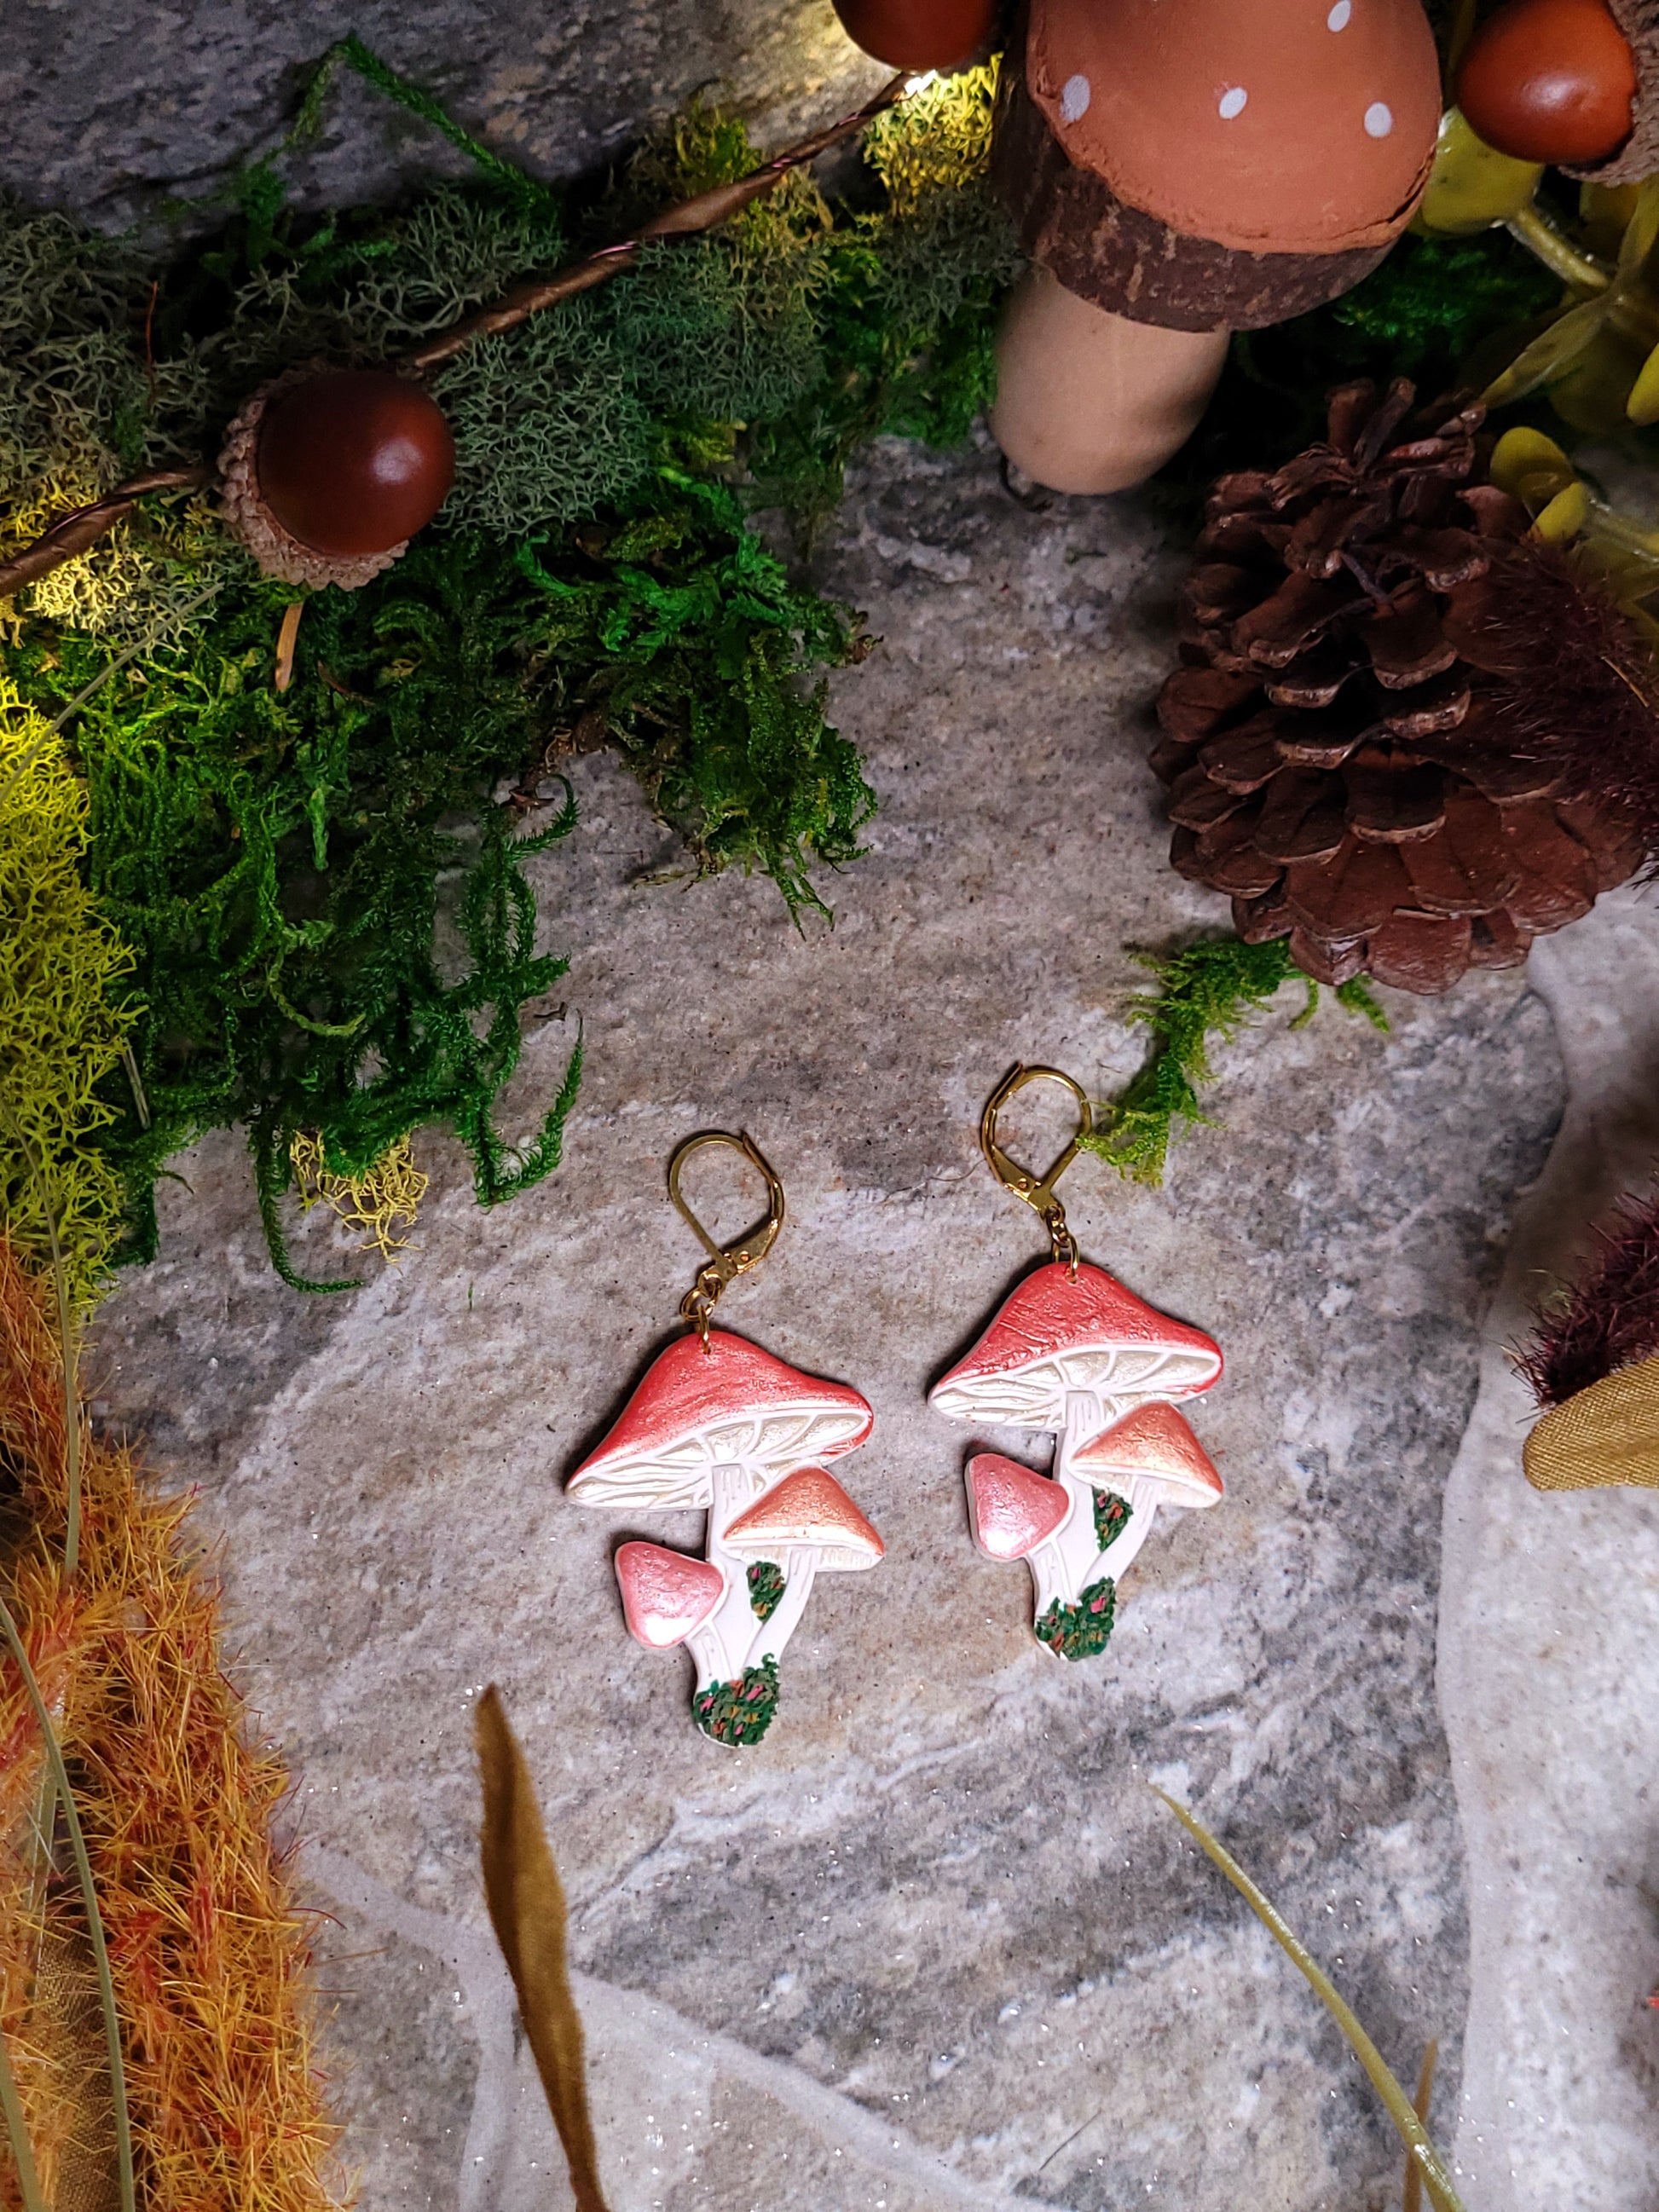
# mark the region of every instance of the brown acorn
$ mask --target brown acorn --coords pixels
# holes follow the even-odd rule
[[[834,0],[836,11],[848,36],[866,52],[891,68],[911,71],[948,70],[965,64],[988,46],[995,26],[998,0]]]
[[[1455,82],[1456,105],[1484,143],[1516,160],[1558,164],[1599,164],[1617,154],[1631,136],[1638,79],[1633,48],[1603,0],[1509,0],[1478,28],[1459,66]]]
[[[454,482],[455,442],[442,412],[416,380],[386,370],[340,369],[315,362],[288,371],[256,392],[229,426],[221,458],[222,492],[226,521],[265,574],[295,584],[358,588],[398,560],[412,536],[434,517]]]
[[[1233,474],[1216,484],[1184,595],[1181,668],[1163,686],[1154,769],[1167,787],[1176,869],[1231,896],[1237,930],[1249,942],[1285,937],[1296,962],[1316,981],[1338,984],[1362,973],[1417,994],[1443,992],[1469,968],[1517,964],[1535,937],[1564,926],[1652,858],[1659,838],[1659,733],[1651,658],[1619,609],[1577,564],[1531,538],[1526,509],[1486,481],[1476,442],[1481,410],[1443,406],[1412,418],[1413,387],[1401,381],[1382,399],[1368,383],[1332,394],[1328,437],[1275,471]]]

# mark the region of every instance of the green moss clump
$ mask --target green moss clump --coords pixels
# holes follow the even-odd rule
[[[1208,1125],[1199,1099],[1199,1086],[1212,1079],[1208,1054],[1211,1038],[1229,1039],[1291,980],[1303,985],[1308,996],[1297,1025],[1311,1018],[1319,1001],[1319,987],[1294,964],[1285,939],[1251,945],[1231,937],[1200,940],[1163,960],[1146,955],[1141,962],[1156,977],[1159,988],[1131,1001],[1127,1018],[1152,1031],[1154,1051],[1117,1101],[1097,1108],[1097,1127],[1079,1142],[1128,1178],[1154,1185],[1161,1182],[1171,1140],[1181,1125]],[[1387,1017],[1363,981],[1356,978],[1334,991],[1339,1005],[1387,1031]]]
[[[781,1568],[775,1562],[756,1561],[749,1566],[746,1577],[751,1607],[763,1624],[769,1620],[781,1601],[786,1585],[786,1579]]]
[[[121,1218],[121,1189],[116,1173],[93,1141],[112,1115],[100,1087],[119,1061],[131,1013],[117,1012],[111,997],[134,966],[131,955],[99,911],[81,878],[80,865],[87,846],[87,795],[68,769],[60,738],[5,684],[0,682],[0,1199],[9,1236],[34,1266],[48,1265],[57,1243],[72,1304],[84,1311],[97,1297]]]
[[[713,1682],[693,1697],[693,1712],[701,1728],[714,1740],[730,1746],[750,1745],[762,1741],[775,1714],[779,1695],[779,1676],[776,1659],[768,1656],[758,1667],[746,1668],[737,1682]]]
[[[1097,1544],[1103,1551],[1109,1547],[1124,1530],[1132,1517],[1133,1509],[1127,1501],[1116,1494],[1094,1489],[1092,1492],[1093,1513]]]
[[[1112,1577],[1104,1577],[1084,1589],[1077,1604],[1064,1607],[1056,1598],[1035,1624],[1036,1636],[1058,1655],[1072,1662],[1097,1656],[1108,1645],[1115,1623],[1115,1587]]]

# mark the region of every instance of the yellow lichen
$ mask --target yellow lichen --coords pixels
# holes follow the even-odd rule
[[[316,1132],[301,1131],[294,1138],[289,1150],[303,1211],[320,1202],[330,1207],[347,1227],[362,1231],[361,1249],[375,1249],[390,1263],[407,1247],[408,1237],[393,1233],[399,1228],[412,1230],[430,1179],[416,1165],[408,1134],[397,1139],[367,1171],[358,1176],[343,1176],[327,1168],[322,1139]]]

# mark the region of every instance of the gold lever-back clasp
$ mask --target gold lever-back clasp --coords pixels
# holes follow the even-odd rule
[[[697,1328],[705,1352],[708,1351],[710,1316],[723,1290],[731,1280],[752,1270],[768,1255],[786,1220],[783,1186],[771,1165],[747,1134],[708,1130],[691,1136],[679,1146],[670,1162],[666,1182],[671,1200],[710,1255],[680,1306],[681,1316]],[[684,1199],[679,1184],[683,1165],[694,1152],[714,1145],[738,1150],[765,1179],[769,1209],[763,1221],[727,1246],[722,1246],[709,1232]]]
[[[1073,1079],[1053,1066],[1016,1065],[988,1102],[982,1113],[980,1133],[981,1149],[993,1172],[1006,1188],[1036,1211],[1049,1232],[1054,1261],[1066,1264],[1075,1281],[1080,1257],[1076,1240],[1067,1226],[1064,1209],[1054,1187],[1077,1155],[1081,1140],[1091,1132],[1092,1115],[1088,1095]],[[1039,1079],[1057,1083],[1070,1091],[1078,1107],[1079,1124],[1072,1140],[1040,1178],[1019,1164],[996,1142],[999,1111],[1025,1085]]]

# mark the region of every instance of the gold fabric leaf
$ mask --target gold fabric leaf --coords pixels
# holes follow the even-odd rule
[[[1626,1484],[1659,1488],[1659,1355],[1619,1370],[1580,1391],[1544,1415],[1529,1433],[1523,1448],[1523,1466],[1528,1480],[1540,1490],[1558,1491]]]
[[[491,1921],[517,1993],[520,2013],[567,2160],[578,2212],[605,2212],[586,2088],[583,2031],[568,1977],[565,1899],[522,1751],[510,1727],[498,1691],[492,1684],[478,1702],[475,1723],[484,1805],[480,1839],[483,1884]]]

